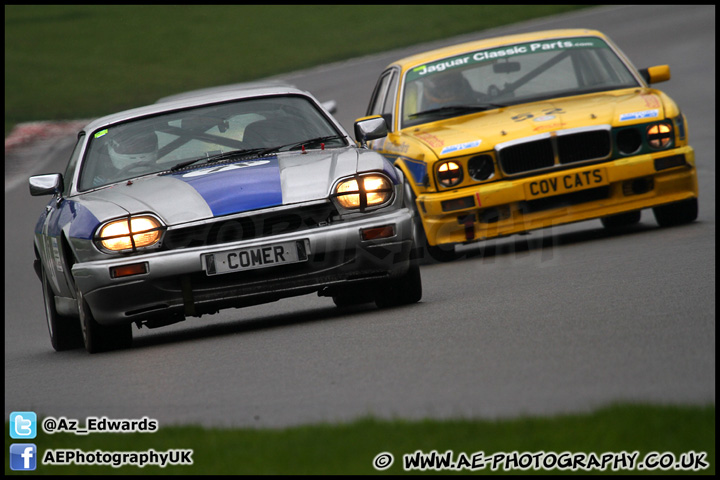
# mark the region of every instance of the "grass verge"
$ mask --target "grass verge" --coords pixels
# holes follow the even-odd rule
[[[715,406],[700,407],[636,405],[614,405],[590,414],[566,415],[544,418],[527,417],[509,420],[456,420],[390,421],[367,418],[346,424],[305,426],[281,429],[215,429],[192,426],[180,427],[160,425],[155,433],[100,434],[76,435],[65,433],[47,435],[41,431],[35,440],[41,458],[57,454],[57,449],[76,449],[86,453],[101,452],[166,452],[172,449],[192,449],[192,465],[146,466],[98,466],[76,465],[63,466],[38,464],[35,474],[244,474],[397,474],[422,472],[404,468],[404,456],[417,453],[445,455],[450,450],[453,462],[466,467],[459,470],[426,469],[423,473],[536,474],[715,474]],[[658,462],[673,461],[673,465],[692,459],[700,460],[700,470],[676,468],[663,469]],[[372,465],[377,455],[386,452],[394,457],[394,463],[386,470],[378,471]],[[637,454],[635,466],[644,461],[653,469],[647,470],[630,469],[630,455]],[[502,452],[509,454],[492,470],[492,459]],[[608,454],[616,454],[618,460],[626,459],[614,470]],[[486,464],[482,469],[472,470],[472,464],[479,465],[481,451]],[[26,475],[32,472],[12,472],[7,456],[5,472]],[[549,468],[534,469],[534,462],[544,462]],[[6,453],[13,440],[6,436]]]
[[[189,90],[252,80],[341,60],[586,7],[579,5],[268,5],[5,5],[5,135],[16,123],[43,120],[70,120],[91,118],[151,103],[161,97]]]

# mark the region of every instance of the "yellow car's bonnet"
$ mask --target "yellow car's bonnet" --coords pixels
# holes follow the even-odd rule
[[[455,156],[459,153],[470,153],[489,150],[499,143],[518,138],[524,138],[551,131],[599,126],[627,126],[666,117],[666,111],[660,96],[647,89],[630,89],[623,91],[606,92],[508,107],[425,124],[403,130],[402,135],[421,141],[440,159]],[[425,157],[426,162],[432,159]]]

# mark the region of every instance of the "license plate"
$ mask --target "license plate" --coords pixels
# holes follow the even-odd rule
[[[204,255],[204,269],[208,275],[222,274],[295,263],[308,261],[309,243],[306,239],[258,246],[212,253]]]
[[[561,174],[550,177],[539,178],[525,184],[525,188],[526,198],[531,199],[539,198],[567,193],[602,186],[608,184],[607,175],[604,167],[581,172]]]

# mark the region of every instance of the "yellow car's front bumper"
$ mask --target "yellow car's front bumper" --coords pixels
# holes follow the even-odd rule
[[[647,154],[591,165],[517,179],[509,179],[451,191],[418,195],[417,204],[429,244],[433,246],[447,244],[464,243],[617,214],[698,197],[697,177],[693,147],[686,146],[659,153]]]

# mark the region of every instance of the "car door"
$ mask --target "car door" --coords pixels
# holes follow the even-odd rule
[[[393,133],[395,129],[394,109],[399,75],[399,69],[396,67],[391,67],[382,73],[377,82],[367,109],[366,115],[380,115],[385,119],[388,129],[389,137],[394,137]],[[369,148],[377,151],[384,155],[393,164],[397,156],[387,151],[385,147],[387,138],[383,138],[368,142]]]
[[[394,101],[397,93],[398,73],[398,68],[391,68],[382,73],[376,85],[367,110],[367,115],[382,115],[385,119],[389,130],[394,131],[394,117],[393,119]]]
[[[39,248],[43,266],[57,296],[65,297],[74,297],[74,287],[68,259],[72,258],[72,252],[66,251],[70,248],[62,238],[62,230],[74,219],[74,203],[66,198],[72,190],[74,174],[84,139],[81,133],[72,153],[63,177],[62,191],[55,194],[45,207],[45,211],[38,222],[39,234]]]

